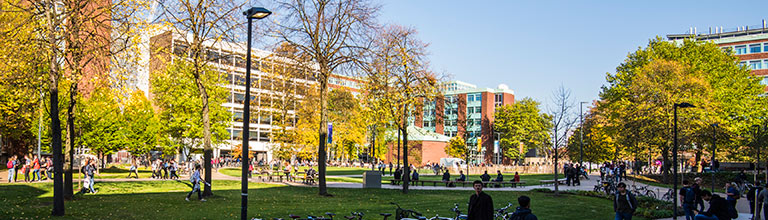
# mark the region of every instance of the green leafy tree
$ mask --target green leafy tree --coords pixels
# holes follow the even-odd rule
[[[184,60],[175,60],[172,64],[168,65],[166,70],[154,73],[150,77],[154,102],[159,109],[160,131],[159,142],[165,153],[176,152],[183,150],[189,153],[192,147],[203,145],[203,131],[201,110],[202,106],[201,98],[197,95],[199,90],[194,79],[189,72],[195,68],[192,64]],[[208,94],[209,111],[211,122],[210,126],[212,133],[212,144],[218,144],[229,138],[229,134],[226,129],[231,119],[231,114],[222,104],[228,96],[228,90],[219,86],[224,83],[222,73],[212,70],[209,66],[204,66],[201,77]]]
[[[82,138],[78,139],[77,145],[88,148],[94,153],[101,158],[102,166],[104,166],[104,157],[117,151],[124,148],[127,140],[122,133],[122,127],[127,123],[122,120],[122,112],[119,105],[114,91],[109,88],[102,87],[95,90],[90,97],[80,102],[78,110],[81,120],[76,121]]]
[[[498,132],[500,137],[499,144],[505,157],[521,160],[523,156],[529,149],[548,147],[550,143],[549,135],[549,131],[552,127],[551,116],[541,112],[539,108],[540,103],[530,98],[523,98],[523,99],[511,105],[507,105],[499,107],[494,114],[494,130]]]
[[[450,139],[448,145],[445,149],[446,154],[452,157],[459,158],[465,158],[469,151],[468,147],[461,136],[454,136],[454,137]]]
[[[158,145],[158,139],[161,127],[159,117],[156,113],[150,102],[141,90],[135,90],[131,95],[124,109],[123,117],[125,125],[122,133],[126,139],[125,148],[133,155],[147,155],[151,150],[155,150]]]

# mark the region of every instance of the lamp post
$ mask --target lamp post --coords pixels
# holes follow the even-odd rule
[[[754,179],[754,183],[757,183],[757,177],[759,174],[760,154],[760,139],[761,134],[760,125],[753,125],[756,129],[754,144],[755,147],[757,152],[757,162],[756,160],[754,171],[755,169]]]
[[[696,107],[689,103],[683,102],[681,103],[676,103],[673,105],[674,119],[674,127],[673,134],[674,132],[673,155],[673,173],[674,171],[673,179],[674,177],[673,184],[673,192],[677,192],[678,182],[678,166],[677,161],[678,149],[677,115],[677,108],[683,108]],[[677,199],[673,199],[674,204],[673,205],[673,220],[677,220],[677,209],[678,203]]]
[[[586,102],[580,102],[580,156],[579,163],[580,167],[583,167],[583,157],[584,153],[583,148],[584,143],[583,142],[583,128],[584,130],[583,121],[583,112],[582,107],[584,103],[588,103]]]
[[[262,19],[270,15],[271,11],[261,7],[253,7],[243,12],[248,21],[246,63],[246,72],[244,112],[243,124],[241,156],[242,157],[241,190],[241,220],[248,220],[247,216],[248,176],[249,168],[248,170],[249,161],[248,157],[249,151],[250,117],[250,87],[251,81],[250,77],[251,69],[251,50],[252,28],[252,20],[257,19]]]
[[[712,125],[711,123],[712,129],[712,152],[711,161],[713,165],[714,165],[715,156],[716,148],[716,129],[718,126],[718,124],[717,123],[713,123]],[[710,167],[712,175],[712,185],[711,189],[713,193],[714,192],[715,184],[715,179],[714,166],[713,166],[711,167]]]

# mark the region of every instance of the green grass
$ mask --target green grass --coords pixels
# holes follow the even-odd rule
[[[539,180],[550,180],[554,179],[554,174],[520,174],[520,180],[525,182],[525,186],[535,185],[539,185]],[[436,176],[432,175],[426,176],[421,174],[419,178],[421,180],[428,180],[437,181],[442,180],[442,176]],[[467,181],[480,180],[480,175],[467,175]],[[514,175],[504,174],[504,181],[509,181],[513,179]],[[390,180],[394,178],[390,176],[383,177],[383,181],[389,183],[389,179]],[[455,180],[459,177],[456,173],[451,175],[451,180]],[[494,175],[488,174],[491,175],[491,180],[495,179],[497,175],[493,174]],[[561,173],[558,178],[565,178]]]
[[[98,194],[77,195],[75,200],[66,202],[66,216],[58,219],[236,219],[240,214],[240,183],[236,181],[215,181],[213,187],[214,196],[206,202],[191,201],[186,203],[183,198],[190,189],[187,181],[148,181],[141,182],[97,183]],[[396,209],[388,202],[396,202],[405,208],[413,209],[431,217],[437,214],[444,216],[452,216],[450,209],[454,203],[460,204],[460,208],[465,209],[471,192],[465,191],[413,190],[406,195],[397,190],[379,189],[329,189],[332,197],[317,196],[317,188],[288,186],[251,183],[249,191],[249,218],[255,217],[266,218],[279,217],[284,218],[291,214],[306,216],[307,214],[320,215],[328,211],[343,215],[353,211],[361,211],[366,213],[366,219],[380,219],[379,213],[393,213]],[[489,191],[497,208],[514,201],[521,195],[526,195],[532,198],[532,208],[539,219],[610,219],[614,216],[610,200],[573,195],[555,196],[549,193],[525,192]],[[52,183],[36,183],[32,184],[0,184],[0,204],[4,204],[0,214],[3,218],[22,219],[49,219],[52,206]]]

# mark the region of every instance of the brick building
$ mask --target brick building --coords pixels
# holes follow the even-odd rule
[[[471,159],[467,162],[476,164],[483,163],[508,163],[507,159],[502,157],[496,141],[497,138],[493,131],[493,124],[495,108],[504,105],[514,104],[514,92],[503,84],[494,89],[490,88],[481,88],[465,82],[453,81],[445,84],[442,89],[444,95],[434,100],[426,100],[422,109],[418,110],[413,121],[415,125],[429,131],[444,135],[450,138],[458,135],[463,137],[468,146],[478,146],[470,148]]]

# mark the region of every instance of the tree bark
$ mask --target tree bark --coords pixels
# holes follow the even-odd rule
[[[201,79],[202,75],[200,65],[199,63],[195,63],[195,81],[200,93],[202,104],[203,137],[204,159],[203,165],[205,170],[205,175],[204,180],[210,184],[205,184],[203,192],[203,196],[206,197],[212,196],[213,194],[211,190],[212,180],[211,162],[212,158],[211,133],[210,128],[209,105],[208,95],[205,87]],[[250,132],[248,131],[242,131],[245,132]]]
[[[74,148],[75,140],[75,132],[74,123],[77,92],[78,84],[76,79],[70,87],[69,96],[69,103],[67,107],[67,116],[66,121],[67,137],[65,151],[65,155],[64,186],[65,191],[64,194],[64,198],[67,200],[72,200],[74,188],[73,181]],[[78,55],[73,55],[74,62],[79,62]],[[79,70],[75,70],[75,74],[79,74]]]
[[[326,110],[327,112],[326,94],[328,77],[324,77],[320,82],[321,86],[320,91],[320,103],[321,107],[320,116],[319,134],[318,157],[318,169],[319,173],[318,190],[319,188],[318,194],[324,196],[329,195],[327,191],[326,180],[326,138],[328,134],[327,131],[327,119]],[[327,71],[321,63],[321,71]],[[330,76],[330,74],[322,74],[325,76]]]

